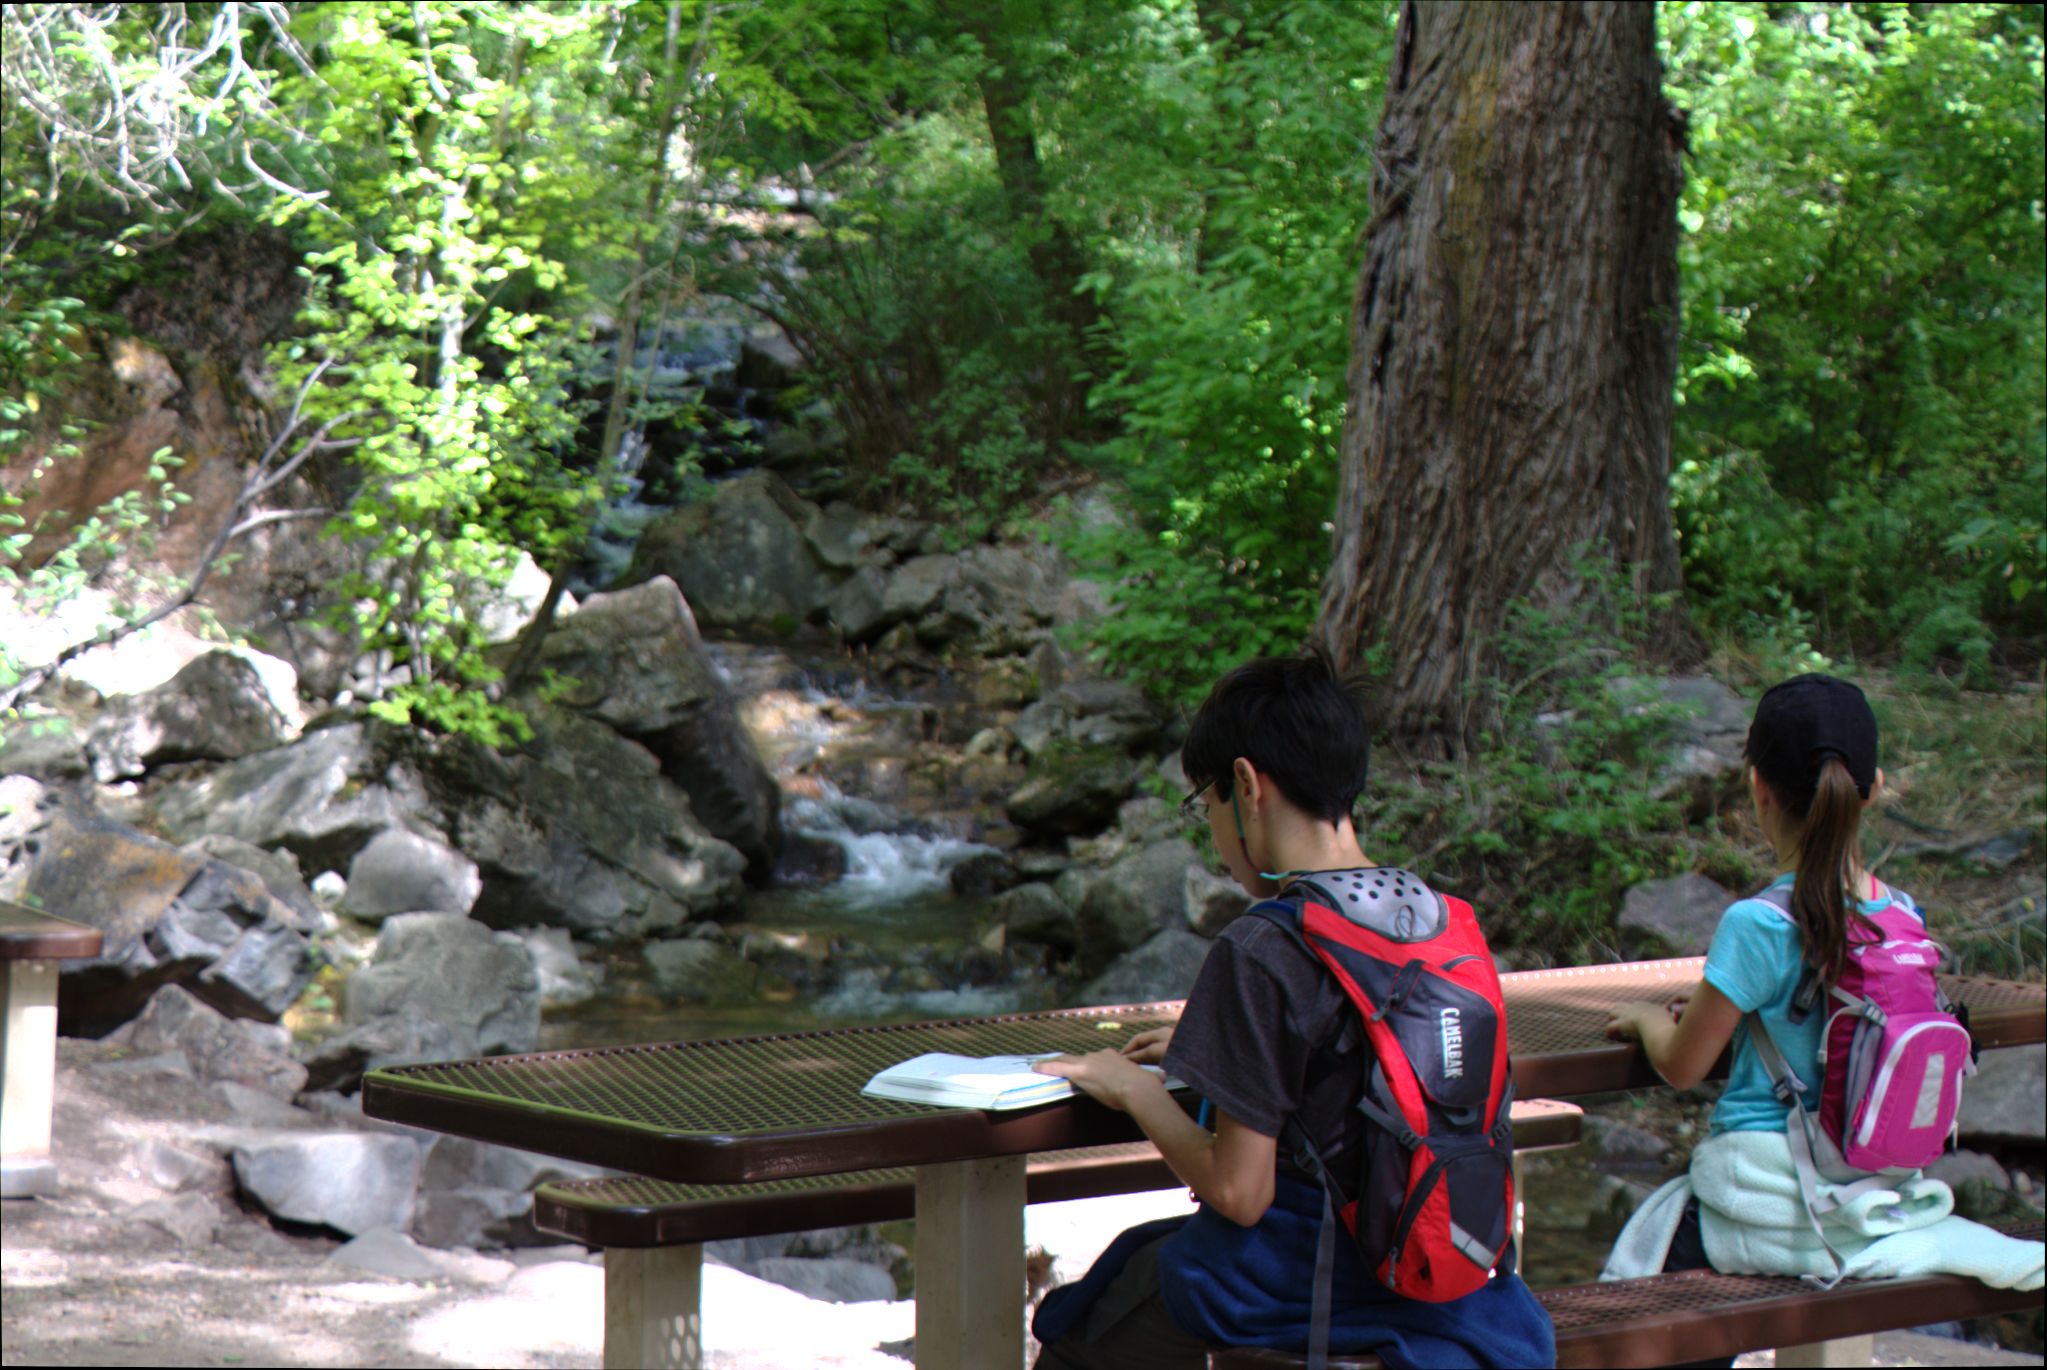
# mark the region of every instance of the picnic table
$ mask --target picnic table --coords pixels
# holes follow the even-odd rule
[[[674,1181],[720,1185],[832,1175],[891,1166],[914,1166],[918,1246],[916,1362],[920,1370],[1021,1363],[1025,1165],[1027,1155],[1126,1142],[1142,1135],[1128,1117],[1081,1098],[1014,1113],[934,1108],[863,1097],[858,1090],[878,1070],[927,1051],[980,1055],[1095,1050],[1176,1020],[1181,1004],[1165,1003],[702,1041],[551,1052],[384,1069],[366,1076],[362,1107],[369,1116]],[[1686,959],[1511,973],[1503,976],[1517,1095],[1528,1099],[1581,1096],[1659,1083],[1636,1046],[1605,1040],[1607,1014],[1623,1001],[1672,997],[1698,983],[1703,959]],[[1948,994],[1972,1009],[1972,1026],[1985,1047],[2038,1042],[2047,1036],[2047,997],[2040,986],[1943,976]],[[672,1364],[691,1364],[693,1325],[670,1328]]]
[[[102,949],[102,931],[10,902],[0,900],[0,961],[5,963],[4,977],[0,977],[0,1198],[23,1198],[55,1193],[58,1174],[50,1152],[57,1027],[58,960],[96,957]]]

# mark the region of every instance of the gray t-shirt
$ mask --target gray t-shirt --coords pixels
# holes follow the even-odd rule
[[[1324,1160],[1347,1185],[1352,1183],[1362,1138],[1362,1119],[1355,1109],[1371,1054],[1352,1006],[1333,976],[1291,937],[1263,917],[1244,917],[1228,925],[1213,943],[1187,1001],[1163,1066],[1242,1124],[1261,1135],[1279,1137],[1288,1117],[1296,1113]],[[1307,1174],[1305,1168],[1294,1164],[1282,1145],[1281,1169]]]

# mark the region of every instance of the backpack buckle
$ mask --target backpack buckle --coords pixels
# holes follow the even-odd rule
[[[1388,990],[1386,998],[1370,1015],[1371,1022],[1380,1022],[1390,1013],[1400,1009],[1411,994],[1425,967],[1425,962],[1418,957],[1406,963],[1396,975]]]

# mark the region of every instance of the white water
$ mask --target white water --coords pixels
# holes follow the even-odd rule
[[[988,846],[951,837],[908,832],[909,821],[874,802],[845,795],[827,781],[819,781],[819,797],[791,799],[784,808],[785,825],[802,835],[835,843],[847,854],[845,876],[818,893],[819,901],[847,909],[880,907],[923,898],[948,890],[951,869],[970,856],[995,850]]]

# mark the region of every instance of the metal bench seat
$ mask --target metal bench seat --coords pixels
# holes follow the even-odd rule
[[[1869,1364],[1866,1342],[1859,1355],[1819,1355],[1820,1346],[1864,1339],[1875,1332],[2039,1308],[2040,1293],[1993,1289],[1972,1278],[1948,1275],[1913,1279],[1845,1281],[1830,1291],[1797,1278],[1727,1275],[1708,1270],[1692,1270],[1626,1281],[1577,1284],[1537,1292],[1555,1324],[1560,1368],[1658,1366],[1779,1347],[1779,1365]],[[1209,1370],[1280,1370],[1305,1364],[1301,1353],[1230,1347],[1209,1353]],[[1334,1356],[1331,1370],[1379,1370],[1383,1363],[1375,1357]],[[2047,1227],[2039,1220],[1998,1226],[2012,1236],[2038,1241]]]
[[[601,1248],[649,1248],[911,1218],[914,1210],[914,1171],[909,1166],[785,1180],[731,1185],[684,1184],[630,1176],[552,1183],[535,1190],[534,1224],[538,1229]],[[1026,1171],[1027,1202],[1042,1203],[1178,1187],[1179,1182],[1149,1141],[1031,1154]],[[1566,1102],[1535,1100],[1515,1103],[1513,1117],[1516,1151],[1534,1151],[1575,1145],[1581,1136],[1583,1110]]]
[[[605,1365],[610,1368],[698,1365],[703,1242],[912,1218],[917,1210],[917,1174],[910,1166],[741,1184],[678,1183],[630,1176],[546,1184],[535,1191],[534,1225],[541,1230],[605,1248]],[[1025,1169],[1026,1200],[1039,1203],[1177,1188],[1179,1181],[1150,1142],[1142,1141],[1030,1154]],[[1583,1111],[1573,1104],[1548,1099],[1516,1102],[1513,1117],[1517,1152],[1574,1146],[1581,1136]]]

